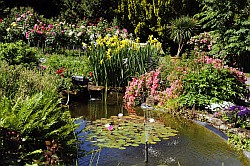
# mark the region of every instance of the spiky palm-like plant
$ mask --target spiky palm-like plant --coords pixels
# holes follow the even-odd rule
[[[181,53],[183,47],[190,38],[192,37],[194,28],[197,26],[197,21],[192,18],[188,16],[183,16],[175,19],[170,22],[169,30],[170,36],[170,37],[174,42],[178,44],[178,50],[176,56],[176,57],[180,57],[180,53]]]

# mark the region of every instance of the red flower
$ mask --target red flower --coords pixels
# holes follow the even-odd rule
[[[56,71],[56,74],[62,74],[65,69],[63,68],[59,69]]]
[[[93,75],[93,73],[91,72],[89,72],[89,76],[92,77]]]
[[[47,67],[42,65],[41,68],[42,69],[46,69]]]
[[[0,23],[2,23],[2,18],[0,18]]]

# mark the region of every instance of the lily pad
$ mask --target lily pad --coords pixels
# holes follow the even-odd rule
[[[141,144],[145,144],[146,138],[150,144],[155,144],[163,139],[167,139],[171,136],[176,136],[177,131],[165,126],[161,122],[156,120],[153,122],[144,124],[144,117],[133,115],[129,116],[124,116],[120,119],[116,116],[112,116],[108,119],[104,118],[94,121],[85,128],[84,131],[89,131],[85,139],[89,141],[94,145],[103,147],[123,149],[128,146],[138,146]],[[112,127],[110,128],[106,127],[108,123]]]

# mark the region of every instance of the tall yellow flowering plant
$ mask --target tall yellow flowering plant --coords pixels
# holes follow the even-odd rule
[[[125,38],[120,38],[116,35],[111,36],[109,35],[104,36],[104,37],[100,35],[97,39],[92,45],[88,46],[86,53],[89,58],[90,67],[93,72],[93,81],[98,85],[117,87],[126,87],[127,83],[133,76],[137,76],[142,74],[150,70],[154,69],[157,64],[161,51],[161,43],[159,43],[157,39],[153,38],[153,36],[149,36],[148,42],[144,43],[139,43],[138,41]]]

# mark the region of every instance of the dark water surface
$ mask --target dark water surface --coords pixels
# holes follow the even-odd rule
[[[144,164],[144,144],[137,147],[128,147],[124,150],[105,148],[101,150],[101,152],[96,154],[93,159],[92,165],[107,166],[155,166],[159,165],[178,166],[176,165],[185,166],[250,166],[250,161],[234,149],[223,139],[206,128],[191,121],[187,121],[187,120],[169,115],[164,115],[165,123],[168,126],[179,131],[176,137],[172,137],[168,140],[164,140],[154,145],[149,145],[149,162]],[[121,112],[126,115],[127,111],[120,105],[106,105],[105,107],[101,101],[89,101],[87,102],[76,102],[71,105],[72,116],[77,117],[82,116],[84,120],[90,121],[102,118],[108,118]],[[79,166],[86,166],[90,165],[91,155],[79,158]],[[92,148],[90,143],[86,142],[80,146],[83,150],[91,151]],[[143,115],[143,110],[138,110],[137,115]],[[80,127],[84,127],[84,124]]]

